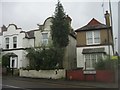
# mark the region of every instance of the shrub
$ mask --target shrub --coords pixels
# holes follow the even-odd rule
[[[54,48],[44,49],[46,48],[42,49],[38,49],[32,48],[26,51],[29,53],[25,56],[29,59],[30,66],[28,67],[30,68],[26,67],[27,70],[27,68],[30,69],[41,70],[39,69],[47,70],[59,68],[59,65],[57,65],[61,62],[60,61],[62,58],[63,53],[62,50]]]
[[[95,68],[98,70],[104,70],[105,68],[105,62],[101,59],[96,63]]]
[[[114,70],[118,69],[118,64],[119,60],[115,60],[109,59],[108,57],[106,58],[104,59],[106,60],[101,59],[96,63],[95,68],[95,69],[100,70]]]

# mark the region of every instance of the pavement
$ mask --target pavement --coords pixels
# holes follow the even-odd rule
[[[34,78],[30,78],[15,76],[4,76],[2,77],[3,81],[5,79],[11,79],[24,81],[28,81],[33,82],[31,81],[37,82],[41,81],[49,83],[58,84],[65,84],[75,86],[73,85],[78,86],[90,87],[93,88],[91,87],[96,88],[118,88],[118,83],[108,83],[98,82],[88,81],[90,82],[86,81],[79,81],[73,80],[75,81],[71,80],[60,79],[58,80],[48,79]]]

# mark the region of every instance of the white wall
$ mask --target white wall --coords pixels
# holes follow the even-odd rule
[[[27,51],[21,49],[21,48],[25,48],[29,45],[30,47],[31,44],[34,45],[33,42],[34,40],[29,41],[31,42],[26,42],[29,40],[25,41],[26,43],[25,44],[27,45],[24,45],[23,41],[24,43],[24,39],[23,38],[25,37],[25,33],[19,33],[23,30],[21,29],[17,29],[16,30],[15,25],[11,25],[6,29],[8,30],[3,32],[3,37],[2,35],[3,39],[2,37],[3,47],[3,49],[6,49],[5,44],[5,38],[8,37],[9,39],[9,50],[3,52],[3,56],[4,55],[8,53],[13,53],[17,55],[18,56],[17,60],[18,59],[16,64],[15,62],[15,67],[17,64],[17,68],[24,67],[28,65],[28,62],[26,58],[25,60],[26,57],[24,53]],[[16,36],[17,38],[17,48],[13,48],[13,37]],[[13,49],[18,49],[16,50],[11,50]]]
[[[17,38],[17,48],[21,48],[22,46],[22,41],[23,39],[21,38],[25,37],[20,33],[21,31],[21,29],[16,29],[14,25],[10,25],[7,30],[8,31],[4,31],[3,34],[3,48],[6,49],[5,44],[5,38],[7,38],[8,36],[9,40],[9,49],[13,49],[13,37],[16,36]]]
[[[53,18],[47,18],[45,22],[44,23],[44,30],[51,30],[51,27],[50,27],[52,24],[51,19]]]
[[[18,64],[17,68],[23,67],[22,63],[23,64],[22,60],[23,62],[24,60],[24,64],[26,64],[25,61],[27,60],[23,59],[26,57],[22,55],[26,52],[23,50],[13,50],[11,51],[4,51],[3,55],[7,54],[8,53],[15,53],[18,57],[18,63],[16,64]]]
[[[38,70],[40,71],[32,70],[24,70],[20,69],[20,76],[22,77],[26,77],[39,78],[43,78],[52,79],[56,79],[65,78],[66,74],[65,75],[65,70],[60,69],[62,70]],[[57,72],[57,73],[56,74],[56,72]]]
[[[43,30],[35,31],[34,36],[35,34],[35,46],[37,47],[42,45],[42,33],[48,33],[48,44],[52,43],[51,42],[51,33],[50,35],[51,27],[50,26],[52,25],[51,20],[51,18],[47,18],[44,23],[44,24],[43,28],[44,26]]]

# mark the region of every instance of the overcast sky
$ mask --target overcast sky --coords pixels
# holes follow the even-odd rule
[[[12,23],[16,24],[16,25],[24,30],[29,30],[37,28],[37,24],[43,24],[43,23],[45,20],[47,18],[53,15],[54,15],[55,8],[56,6],[57,0],[39,0],[39,3],[38,0],[2,0],[2,2],[0,2],[0,11],[3,13],[0,13],[0,20],[2,20],[2,24],[1,22],[0,25],[1,27],[3,24],[7,26]],[[99,0],[99,3],[98,0],[92,0],[88,2],[88,0],[84,0],[84,2],[81,0],[60,0],[63,6],[64,10],[72,19],[72,26],[74,30],[79,28],[85,25],[93,18],[95,18],[102,23],[105,23],[104,14],[106,10],[109,10],[109,4],[108,2],[109,0]],[[115,0],[117,2],[113,2],[111,3],[112,7],[113,29],[114,37],[117,37],[118,35],[118,0]],[[114,0],[110,0],[112,1],[114,1]],[[103,8],[102,6],[103,3]]]

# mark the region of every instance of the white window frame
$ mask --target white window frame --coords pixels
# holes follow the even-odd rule
[[[87,31],[86,34],[86,41],[87,45],[98,44],[100,44],[100,31],[96,30],[98,31]],[[98,36],[99,34],[98,39],[99,40],[98,43],[95,43],[95,32],[97,32],[99,33]],[[92,43],[89,43],[89,39],[90,39],[88,36],[89,33],[92,33]]]

